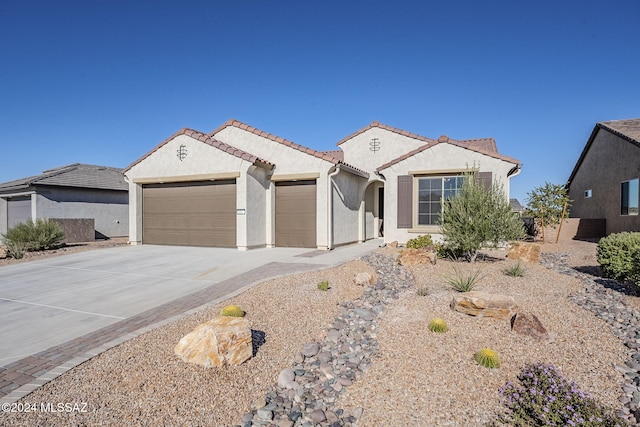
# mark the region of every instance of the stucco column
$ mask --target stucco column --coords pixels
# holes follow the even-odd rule
[[[129,183],[129,243],[133,245],[137,245],[142,243],[142,186],[134,183]]]

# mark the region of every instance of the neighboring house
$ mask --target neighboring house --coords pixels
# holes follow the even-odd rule
[[[640,118],[602,122],[596,124],[570,176],[567,185],[572,203],[570,211],[570,217],[589,219],[606,219],[606,234],[627,231],[640,231],[639,201],[640,195]]]
[[[434,140],[375,122],[337,143],[339,150],[321,152],[305,147],[231,119],[208,135],[188,128],[179,131],[125,169],[125,177],[129,183],[130,207],[130,242],[137,243],[191,245],[247,248],[285,246],[330,249],[340,245],[383,236],[385,242],[398,241],[402,243],[422,233],[439,234],[437,220],[441,211],[441,198],[453,195],[462,183],[461,174],[473,167],[486,182],[501,182],[508,196],[509,179],[520,171],[520,161],[499,154],[493,139],[457,141],[444,136]]]
[[[8,229],[19,223],[40,218],[73,219],[94,219],[95,237],[111,237],[128,236],[128,188],[121,169],[83,164],[73,164],[45,171],[39,175],[0,184],[0,232],[4,233]]]
[[[518,217],[522,217],[525,211],[525,207],[521,205],[521,204],[518,199],[514,198],[510,198],[510,205],[512,210]]]

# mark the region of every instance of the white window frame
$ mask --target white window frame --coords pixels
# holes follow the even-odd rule
[[[621,182],[620,187],[620,216],[636,216],[639,214],[640,202],[640,179],[635,178],[633,179]],[[626,194],[627,200],[624,200],[625,196],[625,183],[627,186]]]
[[[455,172],[436,174],[426,174],[414,175],[413,189],[413,215],[413,229],[410,231],[419,232],[440,232],[440,226],[436,224],[420,224],[420,180],[425,179],[441,179],[441,189],[442,195],[439,203],[440,205],[440,215],[442,214],[443,206],[442,199],[443,201],[445,190],[445,179],[449,178],[464,179],[464,171]],[[456,188],[456,193],[460,190],[461,186]]]

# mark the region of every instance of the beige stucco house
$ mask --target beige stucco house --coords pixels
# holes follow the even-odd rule
[[[461,174],[473,167],[485,181],[502,183],[508,198],[509,179],[519,173],[521,165],[518,160],[499,154],[493,138],[457,141],[444,136],[434,140],[375,122],[338,142],[338,150],[319,152],[231,119],[207,135],[187,128],[173,135],[124,170],[130,191],[130,241],[134,244],[143,243],[235,247],[239,249],[284,246],[330,249],[336,246],[381,237],[385,242],[398,241],[402,243],[421,234],[439,232],[436,222],[441,209],[441,198],[453,195],[461,183]]]
[[[640,216],[638,216],[640,192],[640,118],[602,122],[596,124],[568,180],[567,186],[572,203],[570,217],[589,219],[606,219],[606,234],[627,231],[640,231]]]

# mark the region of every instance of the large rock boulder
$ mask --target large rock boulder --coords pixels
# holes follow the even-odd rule
[[[407,265],[426,264],[435,265],[437,260],[437,251],[432,247],[419,248],[421,249],[407,248],[402,250],[398,258],[398,263],[403,266]]]
[[[538,263],[540,258],[541,248],[540,243],[534,243],[520,242],[513,245],[509,251],[507,257],[514,260],[521,260],[527,262],[531,262]]]
[[[370,273],[366,272],[363,272],[356,274],[355,279],[354,278],[356,285],[361,286],[367,286],[373,284],[375,280],[374,281],[374,277],[375,276]]]
[[[522,311],[516,313],[511,319],[511,328],[513,332],[531,337],[538,340],[549,340],[550,337],[548,332],[540,320],[533,313]]]
[[[183,361],[207,367],[215,366],[220,367],[227,365],[238,365],[252,357],[252,337],[248,319],[236,317],[223,316],[200,325],[181,339],[175,348],[175,354],[181,357]]]
[[[461,293],[454,296],[450,306],[453,310],[474,316],[485,317],[492,317],[502,319],[510,319],[516,311],[516,307],[513,297],[488,293],[481,291],[470,291],[472,292]]]
[[[9,255],[8,250],[6,247],[2,246],[0,246],[0,259],[3,259],[8,257]]]

